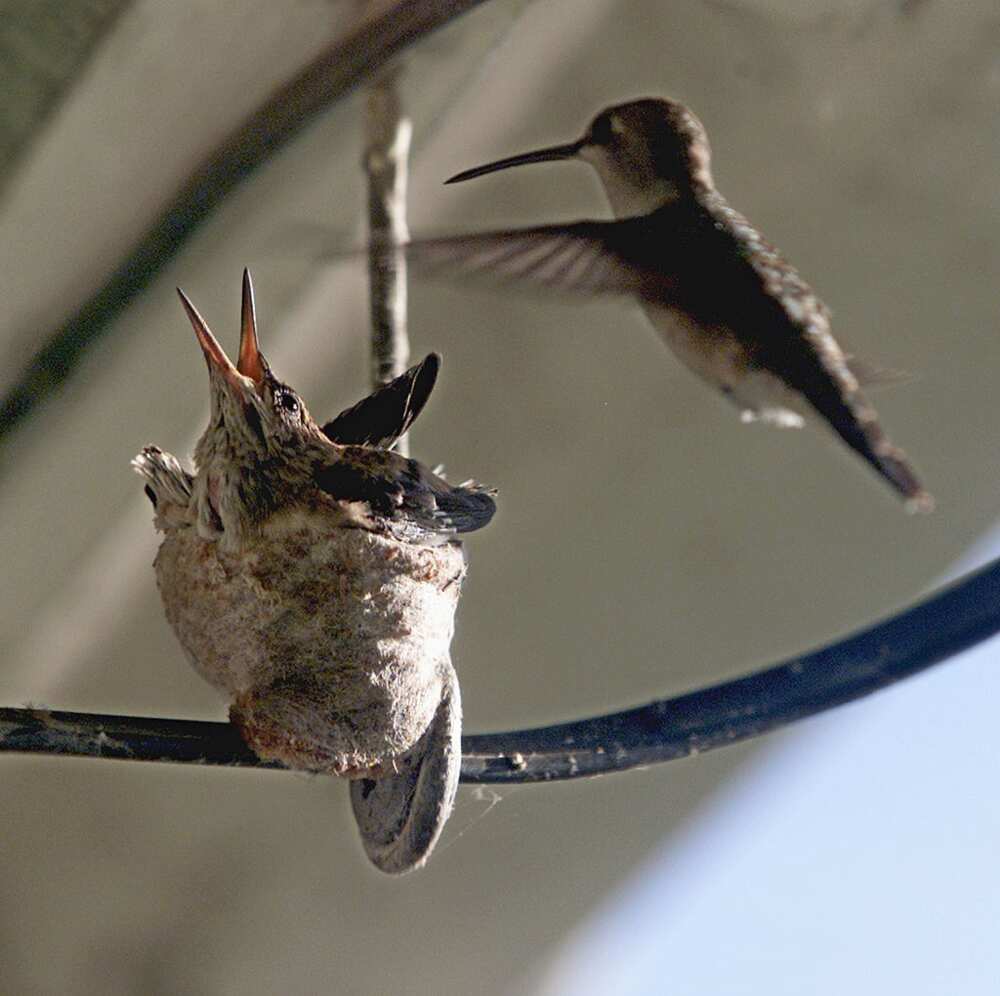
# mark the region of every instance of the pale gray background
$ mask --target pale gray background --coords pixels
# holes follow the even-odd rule
[[[688,101],[709,128],[719,186],[799,267],[833,309],[840,339],[868,360],[916,375],[876,396],[887,427],[913,457],[940,503],[934,517],[908,517],[875,477],[817,428],[791,434],[740,425],[731,410],[678,366],[631,307],[613,301],[583,305],[412,281],[412,351],[444,353],[441,383],[413,437],[414,455],[501,488],[497,520],[468,543],[471,567],[454,648],[470,732],[529,725],[606,710],[741,673],[885,615],[927,588],[997,514],[996,419],[1000,20],[995,3],[740,0],[493,0],[416,50],[404,79],[416,129],[410,224],[416,234],[607,213],[597,182],[584,166],[553,163],[443,189],[444,176],[497,156],[575,137],[599,107],[638,95],[663,93]],[[572,929],[658,845],[669,848],[719,786],[748,778],[755,749],[739,748],[644,772],[573,784],[489,792],[466,788],[429,868],[397,881],[369,869],[357,844],[343,786],[305,776],[5,757],[0,950],[4,992],[495,993],[528,991]],[[205,368],[172,289],[182,284],[228,347],[235,343],[241,267],[253,268],[265,351],[320,415],[352,403],[366,387],[365,291],[360,267],[320,261],[324,245],[357,243],[361,205],[359,100],[354,96],[326,115],[227,201],[121,318],[64,391],[6,446],[0,471],[0,545],[6,567],[0,604],[0,702],[221,719],[225,705],[187,666],[162,616],[150,565],[157,544],[130,457],[148,441],[185,454],[206,418]],[[0,387],[7,388],[52,329],[100,285],[195,164],[276,85],[344,29],[355,3],[138,2],[76,5],[82,25],[55,65],[52,24],[34,24],[19,4],[0,4],[5,73],[33,79],[30,128],[9,117],[13,154],[0,193]],[[777,947],[769,986],[748,983],[747,992],[811,991],[801,980],[785,991]],[[806,751],[816,735],[808,724],[769,746]],[[834,861],[811,847],[787,861]],[[921,862],[947,866],[947,852],[922,855]],[[720,961],[738,923],[717,938]]]

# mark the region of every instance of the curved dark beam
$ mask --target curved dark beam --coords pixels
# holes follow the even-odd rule
[[[591,776],[673,760],[748,739],[859,698],[944,661],[1000,631],[1000,559],[886,621],[822,648],[738,679],[626,711],[543,728],[464,737],[462,779],[465,783],[522,783]],[[262,763],[243,743],[229,724],[60,712],[32,709],[0,709],[0,751],[277,768],[281,765]]]
[[[4,92],[3,109],[0,116],[0,193],[12,181],[18,164],[33,145],[41,130],[92,55],[108,37],[131,0],[64,0],[57,6],[58,16],[53,16],[53,6],[36,2],[6,3],[0,29],[0,64],[3,68]]]
[[[218,205],[229,192],[290,140],[320,111],[378,72],[391,58],[410,45],[477,6],[486,0],[396,0],[377,14],[370,15],[311,62],[300,75],[278,89],[266,103],[242,123],[192,175],[163,214],[104,286],[71,317],[33,358],[23,375],[0,402],[0,443],[68,377],[87,349],[104,333],[110,322],[177,251],[207,214]]]

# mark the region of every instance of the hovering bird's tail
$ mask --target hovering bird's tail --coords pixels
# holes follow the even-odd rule
[[[808,399],[810,403],[844,441],[879,473],[906,501],[907,512],[931,512],[935,505],[933,497],[925,490],[903,451],[893,445],[879,423],[876,412],[858,391],[844,395],[830,383],[827,390],[813,393]]]

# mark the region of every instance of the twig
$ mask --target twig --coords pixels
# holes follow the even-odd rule
[[[412,129],[410,121],[402,115],[394,71],[381,73],[369,89],[365,109],[365,143],[364,164],[368,185],[369,254],[368,263],[372,333],[372,379],[374,388],[386,383],[405,371],[408,362],[406,259],[401,247],[407,240],[406,203],[408,156]],[[396,444],[397,452],[408,456],[408,442],[405,434]]]
[[[466,783],[517,783],[581,777],[628,769],[685,757],[759,735],[866,695],[945,660],[1000,631],[1000,559],[890,619],[833,644],[746,677],[618,713],[543,728],[464,737],[462,779]],[[229,724],[55,712],[36,709],[0,709],[0,751],[167,761],[235,766],[280,767],[257,760]]]
[[[410,45],[484,2],[480,0],[397,0],[366,16],[356,28],[334,42],[295,78],[277,90],[261,108],[248,117],[188,179],[171,204],[104,286],[61,327],[33,358],[22,376],[0,402],[0,442],[63,383],[87,351],[110,327],[111,321],[169,260],[208,213],[220,203],[229,192],[303,129],[319,112],[379,71],[391,58]]]

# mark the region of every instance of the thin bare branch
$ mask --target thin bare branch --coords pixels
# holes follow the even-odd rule
[[[405,371],[408,362],[406,258],[401,246],[408,240],[406,205],[408,158],[412,129],[410,121],[403,116],[394,71],[385,71],[369,87],[365,109],[365,142],[364,165],[368,187],[369,256],[368,263],[372,333],[372,380],[374,389],[387,383]],[[404,433],[394,447],[403,455],[408,455],[408,441]]]

